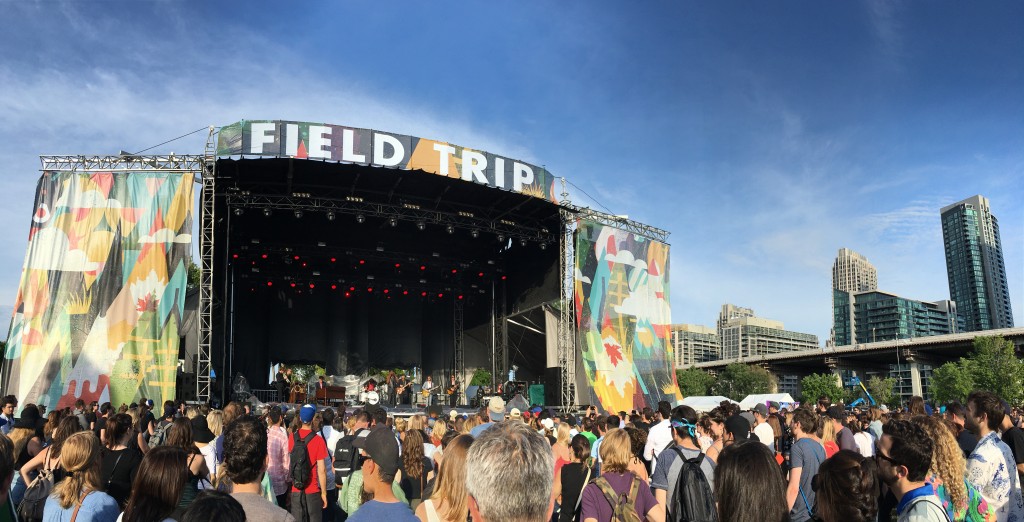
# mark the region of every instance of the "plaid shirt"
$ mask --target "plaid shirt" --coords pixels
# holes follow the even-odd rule
[[[283,427],[271,426],[268,431],[268,448],[269,464],[267,470],[275,495],[281,495],[289,491],[288,484],[288,478],[290,466],[290,456],[288,450],[288,437]]]

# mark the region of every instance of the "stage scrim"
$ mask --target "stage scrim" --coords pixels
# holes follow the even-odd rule
[[[633,233],[586,220],[580,220],[577,230],[575,256],[575,306],[585,373],[590,386],[585,386],[580,394],[581,402],[600,403],[605,411],[625,411],[646,406],[656,407],[657,401],[666,400],[674,404],[682,399],[677,387],[669,338],[671,319],[669,293],[669,246]]]
[[[59,172],[45,171],[38,184],[28,248],[3,365],[5,389],[25,401],[46,405],[50,410],[73,405],[76,399],[126,405],[144,396],[158,402],[174,398],[181,318],[183,310],[192,237],[193,174],[144,172]]]

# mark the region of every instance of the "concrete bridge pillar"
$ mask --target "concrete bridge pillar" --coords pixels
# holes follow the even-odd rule
[[[923,387],[921,377],[921,373],[920,362],[914,360],[909,363],[911,381],[912,395],[923,397]]]

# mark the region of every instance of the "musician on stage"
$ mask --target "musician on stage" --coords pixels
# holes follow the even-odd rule
[[[392,369],[388,374],[386,378],[386,382],[388,390],[388,403],[393,406],[397,406],[397,397],[398,395],[397,390],[399,381],[396,373]]]
[[[435,384],[434,384],[430,375],[427,375],[426,378],[421,387],[421,392],[425,398],[425,402],[428,407],[432,405],[433,395],[433,391],[435,388]]]
[[[457,406],[459,394],[459,384],[454,374],[452,374],[450,378],[449,384],[445,391],[448,396],[448,406],[453,408]]]
[[[280,365],[275,377],[274,387],[275,387],[278,393],[278,402],[283,402],[286,400],[288,392],[290,388],[290,383],[287,375],[286,374],[286,368],[284,365]]]

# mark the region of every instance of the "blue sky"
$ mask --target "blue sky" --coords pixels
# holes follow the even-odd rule
[[[673,321],[713,325],[722,303],[746,306],[793,329],[827,338],[831,322],[830,266],[839,247],[865,254],[878,268],[881,289],[921,300],[948,299],[938,208],[978,193],[988,196],[1000,223],[1015,317],[1024,324],[1024,34],[1024,4],[1017,2],[515,2],[315,2],[46,2],[0,2],[0,188],[7,197],[0,214],[0,305],[14,303],[41,154],[133,152],[210,124],[221,125],[244,119],[293,119],[367,127],[443,140],[541,164],[574,183],[573,200],[671,230]],[[153,151],[201,152],[204,137],[196,135]]]

